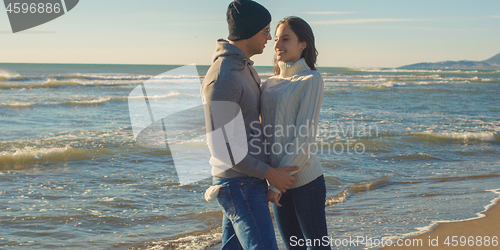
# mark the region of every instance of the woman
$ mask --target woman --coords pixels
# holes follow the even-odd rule
[[[274,71],[275,75],[267,80],[262,86],[261,107],[262,123],[267,142],[266,151],[270,156],[272,167],[291,166],[300,166],[299,170],[292,173],[296,179],[291,188],[283,193],[271,186],[268,192],[268,200],[273,203],[273,209],[275,218],[282,237],[287,249],[306,249],[305,244],[306,240],[315,245],[310,249],[331,249],[326,243],[327,239],[327,229],[325,215],[325,205],[326,191],[322,168],[316,155],[312,153],[315,149],[315,140],[320,110],[323,98],[323,81],[315,66],[317,56],[312,29],[303,19],[296,17],[288,17],[278,23],[276,30],[276,38],[274,48],[276,52]]]

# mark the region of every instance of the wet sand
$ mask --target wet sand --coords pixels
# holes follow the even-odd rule
[[[441,223],[434,227],[432,231],[418,236],[404,239],[399,243],[404,245],[406,243],[411,246],[395,246],[380,248],[378,249],[437,249],[452,249],[456,248],[463,249],[500,249],[500,204],[497,203],[491,207],[488,211],[482,213],[485,217],[465,221],[453,222],[447,222]],[[416,247],[417,241],[420,246]]]
[[[434,227],[432,231],[421,235],[402,239],[400,242],[403,246],[393,246],[397,243],[395,239],[392,247],[384,247],[378,249],[434,249],[438,250],[443,249],[453,249],[457,248],[465,250],[476,249],[500,249],[500,204],[496,203],[487,211],[482,213],[484,217],[464,221],[454,222],[443,222]],[[205,249],[208,250],[214,250],[222,248],[220,243]]]

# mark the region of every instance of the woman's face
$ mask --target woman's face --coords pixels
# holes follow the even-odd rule
[[[277,56],[277,60],[283,62],[293,62],[298,61],[301,57],[302,52],[306,46],[306,42],[299,42],[297,35],[293,32],[289,25],[281,24],[276,31],[274,48]]]

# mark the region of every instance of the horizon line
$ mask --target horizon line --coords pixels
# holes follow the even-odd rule
[[[49,63],[29,62],[0,62],[0,64],[34,64],[57,65],[111,65],[134,66],[185,66],[190,64],[144,64],[122,63]],[[372,66],[368,67],[352,66],[317,66],[317,68],[361,68],[359,69],[368,68],[393,68],[402,67],[400,66],[391,67],[385,66]],[[275,67],[272,65],[259,65],[255,66],[255,65],[252,67]],[[199,64],[193,63],[197,66],[206,66],[210,67],[212,65]]]

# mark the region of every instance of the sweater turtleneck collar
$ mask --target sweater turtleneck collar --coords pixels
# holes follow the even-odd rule
[[[285,78],[286,78],[290,77],[294,75],[310,69],[306,62],[304,58],[302,58],[295,62],[284,62],[278,61],[278,65],[280,69],[280,77]]]

